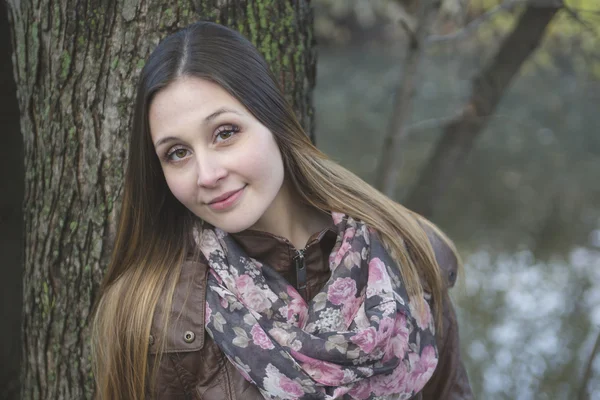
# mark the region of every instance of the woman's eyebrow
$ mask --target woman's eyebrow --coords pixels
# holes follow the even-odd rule
[[[244,115],[233,109],[225,107],[221,107],[203,119],[205,124],[213,120],[219,116],[226,113],[233,113],[240,116]],[[173,141],[177,140],[177,138],[173,136],[170,136],[159,139],[154,145],[155,148],[158,148],[162,144],[166,142]]]
[[[177,140],[177,138],[172,136],[168,136],[170,137],[166,137],[162,138],[155,143],[154,145],[155,149],[159,147],[162,144],[171,141]]]
[[[239,112],[230,108],[225,107],[221,107],[206,117],[205,116],[204,122],[206,123],[211,121],[218,117],[220,115],[226,113],[233,113],[241,116],[243,115]]]

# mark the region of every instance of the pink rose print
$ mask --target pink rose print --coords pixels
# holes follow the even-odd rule
[[[238,277],[235,282],[242,301],[248,308],[257,312],[260,312],[270,307],[271,303],[266,294],[258,287],[254,283],[251,277],[247,275],[243,275]]]
[[[344,215],[343,213],[333,212],[332,213],[332,218],[334,222],[335,225],[338,225],[342,220]]]
[[[286,330],[279,328],[273,328],[269,330],[269,334],[272,339],[276,341],[279,345],[284,346],[289,346],[291,343],[295,338],[295,334],[291,334],[286,331]]]
[[[255,311],[260,312],[271,307],[271,303],[263,292],[258,287],[254,286],[248,290],[241,293],[242,300],[244,301],[248,308]]]
[[[349,228],[344,232],[344,236],[343,241],[350,241],[355,235],[355,228]]]
[[[332,270],[339,265],[344,257],[352,247],[350,242],[353,238],[355,234],[355,228],[348,228],[344,234],[341,245],[337,252],[330,255],[329,261],[333,266]]]
[[[383,361],[387,361],[393,357],[396,357],[400,359],[403,359],[408,348],[409,338],[409,331],[406,325],[406,319],[405,315],[401,313],[397,313],[395,322],[389,342],[387,351]]]
[[[220,249],[220,245],[218,241],[217,237],[214,233],[207,229],[203,229],[201,235],[201,240],[202,250],[205,256],[219,250]]]
[[[369,263],[369,284],[376,282],[382,279],[385,274],[385,264],[378,258],[373,258]]]
[[[393,330],[395,323],[394,319],[386,317],[380,321],[378,330],[377,335],[377,340],[380,344],[383,343],[387,343],[393,334]]]
[[[251,330],[252,339],[254,344],[261,347],[263,349],[273,349],[274,345],[265,332],[258,324],[254,324]]]
[[[209,272],[217,281],[221,286],[223,284],[223,280],[221,278],[214,270],[210,269]]]
[[[246,288],[248,286],[254,286],[254,283],[252,279],[249,275],[244,274],[235,279],[235,283],[237,288],[242,289]]]
[[[351,341],[356,344],[360,347],[362,351],[368,354],[372,351],[376,344],[377,333],[374,327],[370,327],[362,330],[355,335],[349,338]]]
[[[415,319],[417,325],[420,329],[424,330],[428,328],[431,322],[431,314],[429,306],[425,301],[422,307],[418,307],[414,302],[410,302],[409,307],[411,313]]]
[[[225,298],[221,297],[220,299],[220,303],[223,308],[227,308],[228,306],[228,302]]]
[[[409,354],[409,360],[412,370],[407,379],[407,385],[413,390],[417,392],[421,390],[429,380],[433,374],[438,363],[438,359],[434,347],[430,345],[424,347],[420,356],[414,353]]]
[[[368,398],[372,391],[371,388],[371,380],[367,379],[361,379],[356,385],[355,383],[349,393],[353,398],[360,399],[364,399]]]
[[[389,292],[393,291],[391,281],[387,272],[385,264],[378,258],[373,258],[369,263],[368,287],[367,292],[367,296],[377,295],[383,292]]]
[[[330,259],[330,263],[331,265],[333,262],[333,266],[332,270],[340,264],[343,258],[351,248],[351,244],[347,242],[344,241],[336,253],[332,253]]]
[[[292,380],[285,376],[281,375],[279,381],[280,386],[283,391],[294,396],[299,396],[303,395],[303,393],[302,386],[298,383]]]
[[[392,394],[405,394],[407,391],[410,395],[412,387],[407,387],[407,371],[404,363],[400,362],[391,374],[385,375],[379,375],[373,378],[371,384],[372,392],[377,396],[382,396]]]
[[[206,302],[205,313],[205,324],[208,324],[210,320],[211,314],[212,316],[212,311],[208,303],[209,302]]]
[[[343,386],[335,389],[332,396],[334,399],[339,398],[340,398],[345,394],[349,392],[350,388],[347,386]]]
[[[291,350],[291,354],[300,364],[306,373],[310,375],[314,380],[322,384],[330,386],[340,386],[344,377],[344,373],[340,365],[335,364],[315,359],[298,352]]]
[[[354,297],[344,301],[342,311],[342,316],[344,320],[346,327],[350,325],[360,310],[361,304],[362,306],[363,299],[359,297],[359,298]]]
[[[288,285],[287,290],[288,295],[290,296],[291,300],[287,307],[287,322],[298,326],[303,328],[305,326],[306,320],[308,316],[308,307],[305,301],[293,286]],[[297,317],[297,323],[295,322]]]
[[[356,287],[356,283],[353,279],[349,278],[340,278],[335,281],[328,289],[327,298],[330,302],[336,305],[339,305],[346,301],[353,300],[356,294],[357,289]]]
[[[297,382],[283,375],[276,367],[269,363],[265,368],[266,376],[263,381],[264,390],[274,398],[281,399],[296,399],[303,395],[302,386]]]

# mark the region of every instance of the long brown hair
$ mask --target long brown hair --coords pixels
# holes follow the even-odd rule
[[[286,176],[303,202],[323,211],[338,211],[364,221],[377,230],[392,256],[397,260],[410,297],[419,306],[423,306],[424,287],[431,294],[438,328],[440,319],[442,284],[433,250],[421,224],[429,225],[454,251],[452,243],[431,223],[391,200],[349,171],[329,159],[311,143],[282,94],[266,62],[250,42],[237,32],[215,23],[198,22],[164,39],[150,56],[141,73],[138,85],[133,128],[129,146],[129,154],[119,226],[111,262],[102,285],[93,324],[92,343],[98,398],[138,400],[145,397],[148,371],[148,344],[153,313],[160,295],[166,292],[168,310],[182,264],[189,250],[186,245],[192,217],[189,211],[175,199],[169,190],[153,147],[149,130],[148,111],[154,95],[175,80],[186,75],[210,80],[218,84],[236,98],[264,125],[273,133],[282,155]],[[168,321],[165,316],[163,334],[159,336],[159,349],[163,347]]]

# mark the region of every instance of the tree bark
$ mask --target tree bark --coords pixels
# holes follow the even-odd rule
[[[444,128],[443,133],[415,187],[406,202],[407,207],[427,217],[431,217],[437,200],[449,186],[457,171],[464,162],[478,135],[484,129],[502,97],[523,64],[540,44],[548,25],[560,7],[560,3],[554,1],[547,5],[529,5],[520,17],[514,29],[504,40],[495,56],[474,80],[470,99],[457,116]]]
[[[212,20],[234,27],[251,39],[265,56],[308,132],[314,131],[311,95],[315,76],[315,57],[312,30],[312,12],[307,0],[224,1],[220,0],[177,1],[171,0],[142,2],[134,0],[41,0],[37,2],[7,0],[13,50],[13,62],[24,147],[25,171],[24,234],[22,399],[84,399],[94,397],[93,379],[90,368],[89,329],[91,306],[109,258],[117,222],[136,80],[146,58],[161,38],[199,19]]]
[[[22,209],[24,186],[23,143],[19,128],[19,114],[16,98],[16,86],[13,78],[12,63],[3,61],[0,65],[0,126],[2,130],[2,145],[0,149],[0,252],[2,258],[0,265],[0,318],[2,325],[0,332],[0,391],[0,400],[19,400],[19,385],[21,346],[21,312],[23,247],[23,214]],[[6,4],[0,1],[0,60],[9,60],[12,53],[9,30]]]

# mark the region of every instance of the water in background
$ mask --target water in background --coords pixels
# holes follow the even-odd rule
[[[452,293],[458,308],[463,355],[477,399],[570,399],[578,396],[585,367],[600,328],[600,89],[600,83],[576,77],[567,70],[546,71],[532,62],[509,89],[490,124],[481,135],[452,188],[440,199],[434,219],[455,241],[465,261],[464,277]],[[373,182],[384,134],[388,126],[393,96],[401,71],[400,51],[355,47],[343,49],[319,49],[317,86],[314,94],[317,122],[317,143],[319,148],[369,182]],[[403,150],[403,163],[398,201],[406,196],[424,164],[444,122],[458,110],[469,90],[469,80],[481,65],[478,57],[467,58],[443,53],[428,56],[422,66],[409,137]],[[595,360],[587,389],[593,399],[600,399],[600,354]]]

